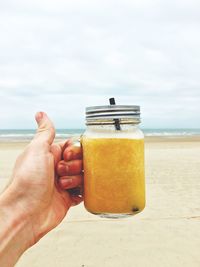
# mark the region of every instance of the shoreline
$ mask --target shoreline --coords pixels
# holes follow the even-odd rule
[[[161,136],[145,136],[144,138],[145,142],[149,143],[160,142],[200,142],[200,135],[175,135],[165,136],[159,135]],[[24,145],[30,142],[33,139],[4,139],[6,140],[0,139],[0,145],[8,144],[12,145],[19,144],[24,144]],[[66,140],[70,139],[70,137],[68,138],[55,138],[55,143],[59,142],[63,142]],[[72,137],[73,139],[73,136]]]

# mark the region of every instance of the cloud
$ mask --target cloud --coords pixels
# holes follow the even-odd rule
[[[0,2],[0,32],[1,36],[0,49],[0,111],[1,127],[11,127],[14,119],[16,127],[26,125],[33,126],[27,122],[36,109],[45,109],[50,112],[60,127],[65,124],[65,114],[72,113],[76,122],[75,124],[71,118],[68,124],[79,125],[83,122],[79,117],[85,106],[104,104],[110,96],[116,96],[120,104],[141,104],[144,111],[144,126],[174,126],[196,126],[196,120],[200,119],[199,101],[200,97],[200,78],[199,74],[200,62],[200,37],[199,33],[200,21],[199,11],[200,5],[199,1],[151,1],[147,0],[137,1],[126,0],[92,1],[43,0],[27,1],[23,0],[15,1],[8,0]]]

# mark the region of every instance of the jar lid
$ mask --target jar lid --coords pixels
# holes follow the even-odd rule
[[[104,121],[108,120],[111,122],[115,120],[115,119],[119,119],[121,124],[122,123],[128,120],[128,121],[132,121],[132,123],[140,123],[140,106],[134,105],[107,105],[105,106],[95,106],[87,107],[86,110],[86,120],[88,124],[93,121],[99,121],[106,122]]]

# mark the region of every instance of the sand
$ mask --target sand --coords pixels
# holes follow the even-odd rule
[[[200,243],[200,137],[187,137],[181,138],[177,137],[175,138],[146,138],[146,186],[147,204],[145,209],[142,213],[130,218],[117,220],[103,219],[88,213],[84,208],[82,204],[71,209],[68,215],[60,225],[50,233],[41,239],[39,243],[27,251],[21,258],[16,267],[102,267],[184,267],[185,266],[200,267],[200,257],[199,253]],[[26,143],[0,143],[0,191],[5,186],[11,174],[11,171],[16,157],[24,147]]]

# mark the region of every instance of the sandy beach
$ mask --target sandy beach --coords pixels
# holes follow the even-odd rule
[[[200,245],[200,137],[148,137],[145,144],[146,166],[146,207],[143,212],[131,218],[115,220],[107,219],[103,219],[89,213],[85,210],[82,204],[71,209],[67,216],[59,226],[46,236],[36,245],[27,251],[20,260],[16,266],[21,267],[98,267],[186,267],[200,267],[200,261],[199,251]],[[0,191],[2,191],[9,179],[16,158],[26,145],[26,142],[0,142]]]

